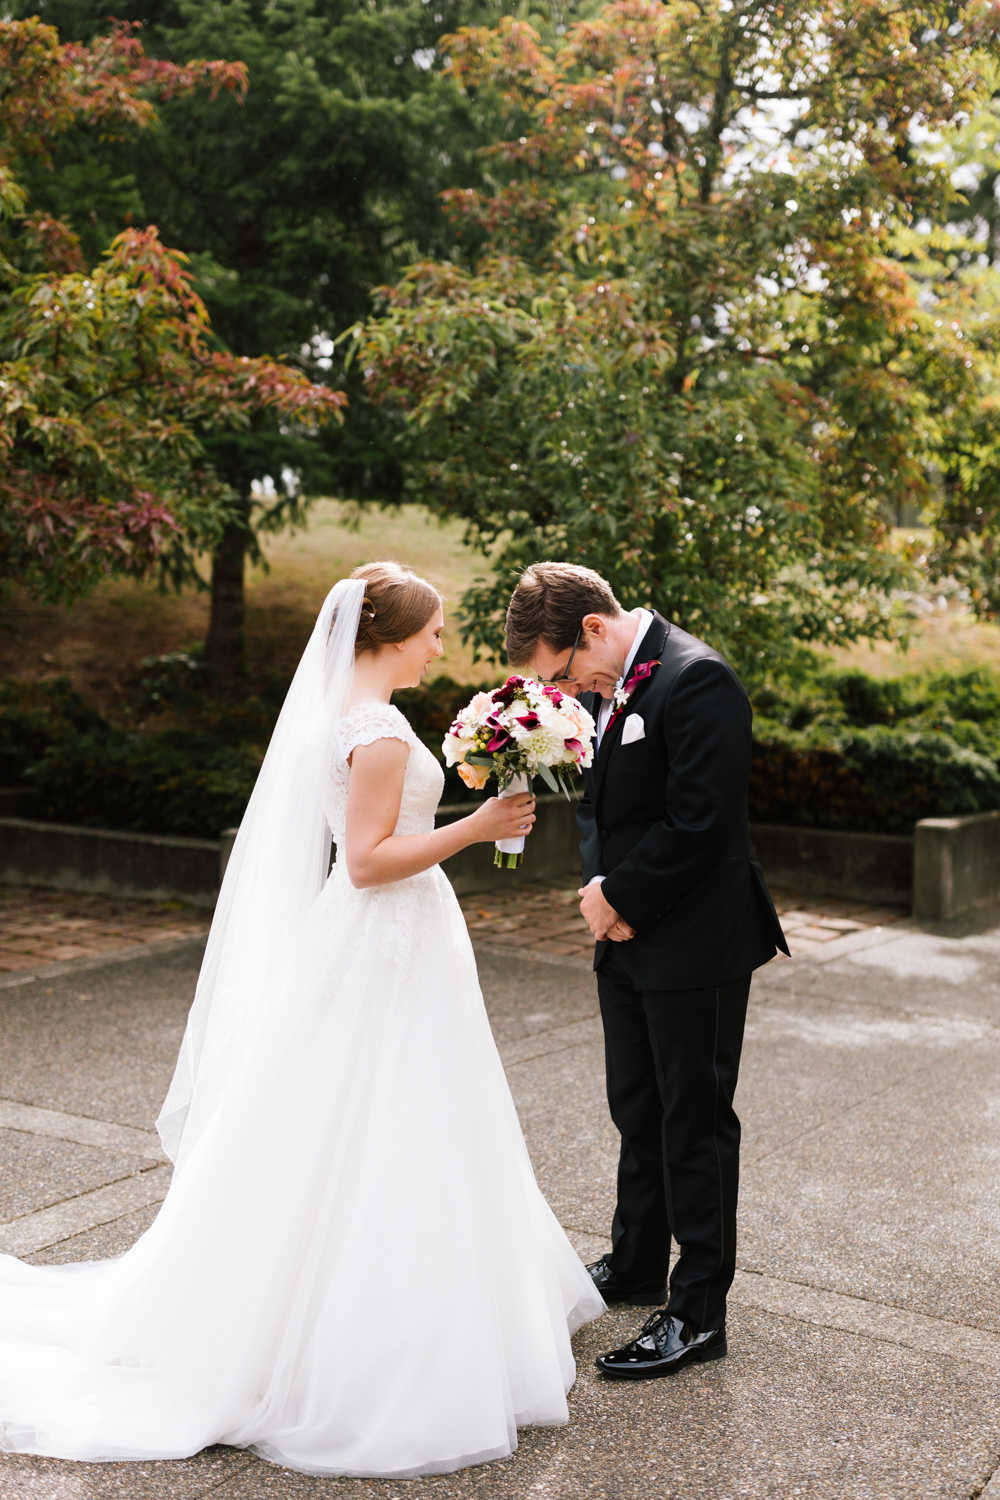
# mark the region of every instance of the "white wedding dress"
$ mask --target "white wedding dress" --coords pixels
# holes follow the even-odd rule
[[[220,1101],[179,1167],[156,1222],[125,1256],[102,1262],[39,1268],[0,1256],[0,1448],[81,1460],[179,1458],[214,1443],[248,1446],[276,1463],[319,1474],[398,1476],[445,1471],[512,1453],[519,1424],[563,1424],[575,1371],[569,1334],[605,1307],[537,1187],[485,1012],[469,937],[452,888],[439,867],[382,888],[354,890],[341,855],[293,941],[284,973],[267,976],[268,1003],[256,1014]],[[397,834],[429,832],[444,781],[440,767],[395,708],[370,703],[351,710],[336,726],[324,811],[342,852],[351,750],[386,736],[410,745]]]

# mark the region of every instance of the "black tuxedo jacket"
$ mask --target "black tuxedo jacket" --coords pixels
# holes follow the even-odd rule
[[[605,732],[592,768],[585,772],[585,794],[578,807],[584,884],[603,874],[606,901],[636,930],[636,937],[615,947],[637,989],[671,990],[715,986],[748,974],[787,947],[749,832],[747,794],[751,762],[752,708],[738,676],[720,655],[704,643],[655,614],[628,675],[640,664],[657,658],[661,664],[635,688],[624,710]],[[641,719],[643,735],[622,744],[627,720],[636,714]],[[588,693],[580,699],[596,718],[601,699]],[[598,967],[607,943],[597,943],[594,966]]]

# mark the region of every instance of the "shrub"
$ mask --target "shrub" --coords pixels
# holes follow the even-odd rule
[[[86,705],[80,695],[72,690],[66,677],[51,681],[39,682],[0,681],[0,786],[15,786],[21,783],[27,768],[39,760],[50,747],[84,733],[98,733],[108,728],[101,716]]]
[[[1000,673],[984,667],[957,673],[906,674],[895,678],[875,678],[857,670],[841,673],[820,669],[800,674],[796,681],[764,685],[751,693],[756,711],[788,728],[803,729],[816,725],[868,727],[878,725],[908,727],[954,733],[975,732],[1000,755]]]
[[[44,700],[48,707],[35,738],[19,748],[24,781],[35,791],[33,814],[48,820],[140,832],[216,838],[222,829],[240,822],[259,768],[274,716],[271,704],[256,697],[240,701],[204,697],[183,706],[198,729],[170,728],[150,734],[111,729],[96,715],[80,717],[80,733],[69,718],[55,716],[57,704],[76,711],[80,701],[63,686]],[[441,761],[441,741],[455,715],[476,689],[443,677],[399,695],[399,705],[424,743]],[[453,770],[446,772],[445,800],[474,799]],[[186,663],[160,658],[148,666],[178,671],[183,691],[189,691]]]
[[[971,813],[1000,807],[1000,675],[985,669],[880,680],[858,672],[836,673],[821,668],[793,683],[765,686],[755,692],[756,722],[749,806],[754,820],[864,831],[908,833],[920,817]],[[143,733],[112,729],[63,680],[41,684],[0,683],[0,783],[30,785],[36,792],[34,815],[58,821],[142,832],[213,837],[242,818],[283,691],[277,678],[253,698],[233,699],[189,688],[196,673],[177,657],[148,663],[160,680],[143,686],[173,700],[171,727]],[[398,693],[396,701],[425,745],[441,760],[441,741],[455,715],[477,689],[440,676],[423,687]],[[479,801],[452,769],[446,772],[445,801]]]
[[[240,822],[264,754],[261,748],[252,744],[229,745],[210,735],[174,730],[148,736],[116,729],[97,733],[81,734],[50,745],[41,759],[27,771],[25,778],[34,789],[37,815],[53,821],[148,833],[217,838],[223,829]]]
[[[155,712],[168,705],[187,708],[200,701],[209,677],[204,661],[203,647],[196,647],[190,652],[178,651],[144,659],[142,663],[144,674],[140,681],[141,692],[140,709],[146,712]]]
[[[806,731],[796,731],[772,720],[756,720],[750,790],[750,818],[759,821],[887,833],[910,833],[915,822],[923,817],[960,815],[1000,808],[1000,772],[994,759],[958,744],[949,734],[882,727],[834,729],[818,726]]]

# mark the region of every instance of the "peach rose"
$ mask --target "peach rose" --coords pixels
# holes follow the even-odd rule
[[[577,737],[585,735],[592,724],[592,718],[583,707],[574,700],[565,697],[560,707],[560,712],[570,723],[576,732]]]
[[[457,766],[459,775],[467,787],[477,791],[482,790],[486,787],[492,767],[462,763]]]

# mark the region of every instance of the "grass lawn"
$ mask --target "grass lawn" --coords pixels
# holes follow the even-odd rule
[[[463,545],[461,525],[441,525],[419,507],[397,511],[373,510],[362,515],[356,530],[344,523],[351,513],[336,501],[319,501],[313,508],[307,530],[265,539],[268,566],[247,571],[247,646],[252,676],[274,671],[291,676],[324,596],[332,584],[362,563],[387,557],[409,564],[446,594],[446,656],[430,670],[467,681],[503,678],[502,669],[472,660],[470,651],[461,646],[453,612],[460,594],[485,566],[485,560]],[[193,589],[179,595],[160,592],[154,585],[117,582],[103,585],[91,596],[67,610],[35,604],[20,593],[0,605],[0,677],[39,678],[67,675],[88,700],[114,720],[132,691],[145,657],[191,648],[205,637],[210,595]]]
[[[874,676],[886,677],[919,671],[959,671],[979,665],[1000,667],[1000,624],[980,623],[970,615],[951,608],[931,610],[914,623],[911,642],[905,653],[898,645],[883,641],[859,643],[848,649],[840,649],[829,653],[837,667],[844,668],[855,667]]]
[[[337,501],[317,502],[306,530],[266,540],[270,571],[255,567],[248,575],[247,645],[252,676],[273,671],[290,677],[324,595],[334,582],[362,562],[388,557],[410,564],[446,594],[446,657],[431,670],[468,681],[502,678],[503,669],[472,661],[470,652],[460,644],[453,611],[462,592],[487,563],[463,545],[460,525],[441,525],[418,506],[396,511],[372,510],[363,514],[355,530],[346,523],[351,513]],[[67,610],[36,605],[20,594],[0,606],[0,677],[41,678],[66,674],[91,702],[115,720],[132,693],[144,657],[192,647],[204,638],[208,617],[208,593],[191,590],[182,595],[162,594],[152,585],[113,582]],[[982,664],[1000,666],[1000,626],[982,624],[953,606],[941,608],[926,600],[908,651],[881,641],[831,653],[837,666],[855,666],[879,676],[926,669],[955,669]]]

